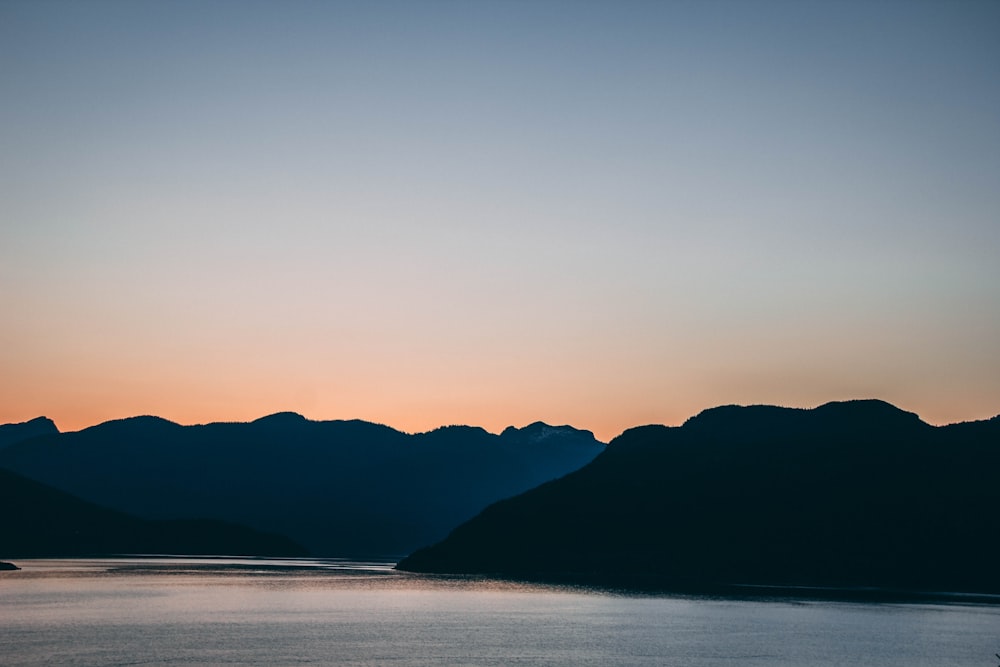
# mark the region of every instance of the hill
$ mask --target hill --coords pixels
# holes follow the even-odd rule
[[[1000,469],[1000,419],[935,427],[882,401],[851,401],[802,410],[763,406],[728,406],[707,410],[679,427],[646,426],[627,431],[610,443],[606,452],[578,472],[490,507],[437,545],[417,551],[398,565],[399,569],[423,572],[480,573],[685,590],[712,590],[732,585],[864,587],[1000,593],[1000,571],[994,566],[1000,545],[1000,501],[996,493],[996,470]]]
[[[177,554],[200,555],[292,556],[307,555],[302,547],[285,538],[225,522],[202,520],[167,521],[147,521],[89,503],[6,470],[0,469],[0,507],[4,508],[4,526],[0,536],[0,556],[8,558],[87,556],[121,554]]]
[[[230,521],[291,537],[316,556],[394,556],[437,540],[494,501],[511,496],[582,467],[605,448],[590,432],[538,423],[494,435],[476,427],[452,426],[412,436],[378,424],[359,421],[311,421],[293,413],[281,413],[250,422],[183,426],[155,417],[138,417],[105,423],[82,431],[33,438],[0,450],[0,466],[100,505],[147,519],[189,519],[203,517]]]
[[[40,436],[58,434],[59,432],[54,422],[46,417],[39,417],[23,423],[0,425],[0,450],[8,446],[28,439]]]

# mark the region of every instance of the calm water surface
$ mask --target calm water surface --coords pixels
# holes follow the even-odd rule
[[[1000,652],[1000,607],[968,604],[892,604],[743,600],[621,595],[600,591],[396,573],[385,563],[211,559],[122,559],[118,560],[21,560],[22,572],[0,572],[0,664],[5,665],[431,665],[669,665],[695,667],[723,665],[830,666],[997,666],[996,652]]]

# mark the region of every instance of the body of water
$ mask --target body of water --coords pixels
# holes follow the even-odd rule
[[[318,560],[144,559],[20,560],[20,572],[0,572],[0,664],[6,665],[430,665],[644,665],[698,667],[725,665],[762,665],[796,667],[843,665],[927,667],[997,667],[1000,644],[1000,606],[977,604],[898,604],[787,600],[746,600],[616,594],[612,592],[465,578],[432,577],[394,572],[389,564]]]

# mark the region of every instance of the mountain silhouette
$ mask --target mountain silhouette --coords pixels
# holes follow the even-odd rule
[[[881,400],[831,403],[809,410],[762,406],[725,406],[704,411],[679,427],[649,426],[630,429],[611,442],[604,453],[579,471],[491,506],[436,545],[414,552],[397,567],[417,572],[482,573],[681,590],[715,590],[730,585],[873,587],[929,591],[1000,592],[1000,568],[995,567],[1000,545],[1000,503],[996,491],[996,471],[1000,469],[1000,418],[935,428]]]
[[[318,556],[396,556],[437,540],[496,500],[509,497],[582,467],[605,449],[590,432],[539,423],[493,435],[477,427],[451,426],[413,435],[365,421],[311,421],[293,413],[280,413],[249,422],[182,426],[160,418],[146,416],[108,422],[82,431],[31,438],[0,451],[0,466],[100,505],[147,519],[190,519],[202,517],[225,520],[288,536]]]
[[[226,522],[203,520],[149,521],[98,506],[0,468],[0,506],[5,509],[3,529],[0,533],[0,556],[8,558],[88,556],[126,554],[242,555],[250,556],[306,556],[304,548],[285,538]]]
[[[53,421],[45,417],[40,417],[21,423],[0,425],[0,450],[18,442],[39,436],[56,434],[60,433]]]

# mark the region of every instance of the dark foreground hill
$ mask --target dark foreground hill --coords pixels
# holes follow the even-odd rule
[[[0,468],[0,506],[3,510],[3,528],[0,532],[0,556],[10,558],[79,556],[121,554],[155,554],[293,556],[305,555],[305,549],[285,538],[225,522],[204,520],[148,521],[97,506]]]
[[[48,435],[12,444],[0,452],[0,466],[100,505],[149,519],[188,519],[204,517],[229,521],[288,536],[316,555],[341,556],[399,555],[445,537],[450,530],[497,500],[512,496],[584,466],[605,448],[587,431],[538,424],[493,435],[479,428],[454,426],[411,436],[385,426],[359,421],[314,422],[292,413],[280,413],[253,422],[182,426],[156,417],[140,417],[102,424],[79,432]]]
[[[875,587],[930,591],[1000,592],[1000,497],[996,478],[1000,465],[1000,418],[935,428],[879,400],[828,404],[812,410],[731,406],[707,410],[677,428],[650,426],[629,430],[611,442],[604,454],[576,473],[492,506],[453,532],[445,541],[417,552],[400,563],[399,569],[423,572],[480,573],[686,590],[710,590],[735,584],[782,586]]]

